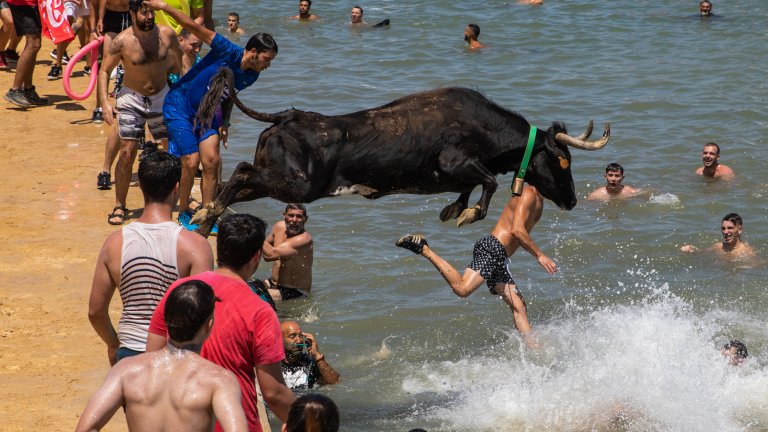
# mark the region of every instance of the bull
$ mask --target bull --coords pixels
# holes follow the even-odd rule
[[[519,170],[528,141],[530,125],[522,116],[501,107],[476,91],[464,88],[444,88],[409,95],[377,108],[333,116],[293,109],[271,114],[257,112],[245,106],[233,94],[233,102],[247,115],[257,120],[273,124],[260,134],[253,163],[240,162],[227,182],[219,186],[214,200],[196,214],[195,222],[200,224],[199,232],[206,235],[226,207],[234,203],[269,197],[285,202],[311,202],[321,198],[347,194],[359,194],[369,199],[400,193],[427,194],[458,192],[459,198],[440,212],[440,221],[459,218],[459,224],[471,223],[486,216],[491,197],[498,187],[495,175]],[[578,137],[569,136],[563,123],[554,122],[548,130],[536,133],[525,181],[536,186],[543,196],[565,210],[573,209],[577,201],[570,165],[571,157],[568,147],[590,150],[602,148],[609,141],[610,125],[606,124],[604,136],[596,141],[586,141],[592,131],[591,119],[587,130]],[[482,185],[482,193],[474,208],[468,208],[469,195],[477,185]]]

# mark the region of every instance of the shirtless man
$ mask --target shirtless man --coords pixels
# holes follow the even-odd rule
[[[701,17],[709,17],[714,15],[712,12],[712,4],[710,1],[706,0],[702,0],[699,4],[700,14]]]
[[[351,20],[350,24],[355,25],[353,26],[362,25],[367,25],[367,24],[363,19],[364,10],[359,6],[353,6],[351,10]]]
[[[636,196],[642,192],[641,190],[622,184],[624,177],[624,171],[623,166],[615,162],[607,165],[604,176],[606,182],[606,186],[601,187],[592,192],[587,196],[587,200],[607,201],[613,198],[631,198]]]
[[[137,144],[144,136],[145,124],[155,139],[166,139],[167,133],[162,112],[164,99],[168,90],[167,79],[169,73],[180,73],[178,61],[183,55],[175,33],[172,28],[155,24],[153,10],[142,4],[142,0],[129,0],[129,11],[132,21],[132,26],[118,34],[109,45],[102,67],[99,71],[99,84],[98,88],[101,98],[104,120],[118,130],[120,149],[119,159],[115,171],[115,187],[116,203],[107,223],[114,225],[122,225],[127,216],[126,200],[134,161],[137,153]],[[112,71],[121,61],[125,70],[123,84],[115,99],[115,107],[111,104],[107,95],[108,80]],[[114,122],[116,112],[118,122]]]
[[[299,3],[299,14],[291,17],[292,19],[296,19],[306,21],[313,21],[318,19],[318,16],[310,12],[312,2],[309,0],[301,0]]]
[[[464,32],[464,39],[468,44],[468,49],[472,50],[484,48],[484,46],[478,39],[480,33],[480,29],[478,25],[474,24],[468,24]]]
[[[527,346],[534,349],[537,345],[532,335],[527,313],[527,306],[507,267],[508,258],[521,246],[537,259],[539,263],[548,273],[553,274],[557,271],[557,265],[539,249],[528,235],[539,220],[543,209],[543,198],[534,186],[526,184],[521,195],[510,198],[491,234],[475,243],[472,260],[462,277],[454,267],[439,256],[429,247],[425,238],[417,235],[407,235],[397,241],[396,246],[408,249],[427,258],[437,269],[458,296],[464,298],[470,295],[485,282],[493,295],[500,295],[512,310],[515,325]]]
[[[215,416],[225,431],[246,431],[248,426],[241,402],[241,394],[237,379],[233,373],[203,358],[199,354],[214,325],[214,305],[217,300],[211,287],[203,281],[190,280],[173,291],[166,300],[165,317],[168,328],[169,340],[164,349],[143,354],[122,361],[111,369],[102,385],[91,398],[77,425],[77,432],[101,430],[119,408],[124,407],[129,431],[152,431],[163,430],[212,431]]]
[[[291,203],[286,206],[284,213],[284,220],[276,223],[263,245],[263,256],[266,262],[273,261],[272,275],[268,282],[269,292],[273,300],[278,301],[308,296],[311,289],[312,279],[313,249],[313,238],[305,229],[305,224],[308,219],[308,215],[304,204]]]
[[[232,12],[228,15],[227,22],[228,29],[230,34],[240,36],[244,35],[245,31],[240,26],[240,17],[238,13]]]
[[[752,258],[756,256],[755,251],[747,244],[740,239],[743,228],[742,218],[736,213],[729,213],[722,219],[721,230],[723,237],[723,241],[715,244],[702,251],[709,252],[717,252],[727,257],[740,258]],[[699,251],[699,249],[691,245],[684,245],[679,249],[683,252],[690,253]]]
[[[720,148],[716,143],[711,142],[704,145],[702,156],[703,167],[699,167],[696,172],[697,175],[701,175],[705,177],[729,180],[733,179],[734,173],[730,167],[719,163],[720,153]]]

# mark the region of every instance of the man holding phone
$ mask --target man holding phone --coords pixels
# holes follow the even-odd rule
[[[284,321],[281,326],[284,348],[286,357],[281,363],[282,373],[287,387],[292,390],[303,389],[310,389],[317,385],[337,384],[341,376],[326,362],[324,354],[320,352],[316,341],[313,335],[303,332],[296,321]]]

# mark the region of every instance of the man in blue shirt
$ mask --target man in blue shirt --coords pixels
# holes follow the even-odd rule
[[[230,69],[234,76],[235,92],[246,89],[257,80],[260,72],[268,68],[278,52],[278,47],[271,35],[259,32],[249,39],[244,49],[218,34],[197,23],[161,0],[146,0],[145,4],[153,9],[165,12],[211,48],[209,53],[172,86],[165,100],[163,114],[169,134],[169,152],[181,158],[182,170],[179,192],[179,222],[187,229],[194,230],[198,226],[190,224],[193,213],[188,206],[196,169],[202,162],[203,172],[201,183],[202,206],[212,201],[217,185],[220,160],[219,149],[220,137],[226,149],[229,121],[232,105],[229,95],[229,89],[225,88],[219,101],[204,100],[210,89],[211,80],[223,66]],[[215,103],[216,112],[212,119],[204,120],[205,113],[210,111],[212,101]],[[212,235],[217,231],[215,226]]]

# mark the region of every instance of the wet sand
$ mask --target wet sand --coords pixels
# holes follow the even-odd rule
[[[64,93],[62,80],[48,81],[46,76],[50,68],[49,54],[54,46],[44,37],[33,80],[39,94],[50,99],[52,105],[23,110],[0,99],[1,124],[0,155],[6,166],[0,188],[2,197],[0,236],[0,399],[0,417],[3,431],[42,430],[48,431],[73,430],[90,395],[102,381],[108,370],[106,347],[90,326],[87,316],[90,285],[97,254],[105,237],[117,227],[106,224],[107,216],[114,205],[114,190],[104,191],[96,189],[96,175],[100,171],[108,126],[90,123],[94,97],[81,102],[72,101]],[[79,63],[74,70],[72,84],[76,92],[82,92],[88,82],[81,69],[86,63]],[[142,197],[137,187],[131,187],[127,203],[129,209],[142,208]],[[127,431],[123,415],[119,411],[105,429],[109,431]],[[4,93],[12,86],[13,72],[0,69],[0,89]],[[119,294],[112,300],[111,315],[116,326],[120,308]],[[68,52],[72,55],[79,43],[75,42]]]

